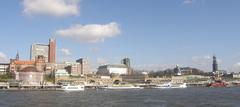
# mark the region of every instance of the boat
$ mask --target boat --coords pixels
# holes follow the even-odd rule
[[[165,83],[161,85],[157,85],[157,86],[153,88],[164,89],[178,88],[187,88],[187,84],[186,83],[178,84],[173,85],[170,81],[169,83]]]
[[[216,80],[212,82],[208,84],[207,83],[207,87],[227,87],[228,84],[225,82],[221,80]]]
[[[84,91],[85,90],[85,86],[83,85],[71,85],[67,84],[69,85],[63,85],[61,88],[61,90],[66,91]]]
[[[143,87],[130,85],[114,85],[112,86],[102,87],[102,89],[116,90],[123,90],[136,89],[143,89]]]
[[[228,86],[227,82],[225,82],[221,76],[219,71],[216,71],[216,73],[214,73],[211,79],[212,79],[212,82],[208,83],[207,86],[208,87],[227,87]]]

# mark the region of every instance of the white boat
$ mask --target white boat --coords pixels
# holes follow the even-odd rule
[[[121,85],[117,86],[113,86],[101,87],[104,89],[117,90],[123,90],[136,89],[143,89],[143,87],[135,86]]]
[[[83,85],[64,85],[66,86],[62,86],[61,89],[61,90],[66,91],[84,91],[85,90],[85,86]]]
[[[186,83],[173,85],[170,81],[169,83],[166,83],[162,85],[158,85],[155,87],[154,88],[164,89],[173,88],[187,88],[187,84]]]

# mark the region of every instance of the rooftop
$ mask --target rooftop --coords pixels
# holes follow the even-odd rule
[[[14,61],[15,64],[20,65],[31,65],[35,64],[35,61]]]

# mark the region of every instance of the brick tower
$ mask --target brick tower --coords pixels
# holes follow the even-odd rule
[[[48,62],[51,63],[55,63],[56,61],[56,40],[54,39],[50,39],[49,42],[49,55]]]

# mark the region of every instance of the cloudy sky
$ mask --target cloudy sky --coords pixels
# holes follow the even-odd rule
[[[73,61],[78,58],[82,57],[87,58],[91,61],[92,68],[96,68],[98,65],[108,63],[119,63],[122,58],[126,57],[130,57],[132,61],[132,65],[137,69],[164,69],[178,64],[182,66],[190,66],[199,68],[207,71],[211,71],[211,63],[212,55],[215,54],[219,58],[220,68],[226,70],[237,72],[240,67],[240,5],[240,0],[0,0],[0,37],[0,62],[8,62],[10,58],[14,58],[18,50],[21,58],[26,60],[30,58],[29,50],[32,43],[48,43],[48,39],[52,37],[57,39],[57,50],[58,62],[65,61]]]

